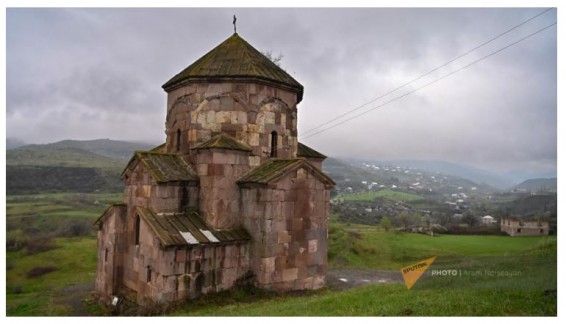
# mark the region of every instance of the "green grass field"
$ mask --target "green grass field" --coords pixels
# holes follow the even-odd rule
[[[96,240],[93,223],[112,202],[120,202],[122,193],[69,194],[65,193],[7,196],[6,221],[7,226],[6,287],[7,315],[11,316],[26,315],[72,315],[75,308],[70,305],[80,305],[85,297],[84,292],[93,289],[96,260]],[[28,279],[28,273],[35,268],[45,268],[50,266],[56,270]],[[49,244],[50,248],[43,252],[41,247]],[[39,246],[31,251],[29,249],[30,245]]]
[[[329,267],[396,270],[433,256],[438,256],[432,268],[478,271],[485,270],[521,272],[517,277],[424,277],[409,291],[403,284],[374,285],[343,291],[322,290],[315,292],[281,294],[235,290],[194,300],[175,310],[171,315],[270,316],[385,316],[512,315],[556,315],[556,272],[557,238],[551,237],[464,236],[444,235],[433,237],[420,234],[374,231],[371,226],[348,225],[332,222],[329,232]],[[77,309],[92,315],[101,315],[101,308],[84,302],[93,288],[96,265],[96,239],[93,232],[85,236],[51,238],[55,248],[44,252],[30,253],[23,249],[8,250],[6,260],[7,316],[60,315],[77,315]],[[45,231],[54,235],[71,220],[83,220],[91,225],[109,203],[121,200],[121,194],[51,194],[31,196],[7,196],[7,215],[8,235],[18,236],[23,240],[39,235]],[[28,277],[30,272],[39,267],[52,267],[52,271],[36,277]]]
[[[391,200],[396,201],[411,202],[423,200],[424,198],[418,195],[387,189],[374,192],[357,193],[337,196],[345,201],[351,202],[355,201],[360,202],[373,202],[376,198],[381,197]]]
[[[455,257],[490,257],[514,255],[527,251],[538,246],[547,244],[556,245],[556,237],[512,237],[500,236],[444,235],[433,237],[421,234],[400,232],[358,231],[345,231],[343,226],[334,225],[330,229],[330,241],[329,258],[332,265],[336,267],[373,268],[397,270],[411,263],[434,256]]]
[[[231,299],[229,304],[223,302],[217,298],[204,298],[175,311],[169,315],[184,316],[556,316],[556,294],[546,293],[542,291],[480,290],[407,290],[404,285],[398,284],[372,285],[339,292],[325,291],[304,296],[289,295],[285,296],[267,297],[239,304],[236,299]]]
[[[73,296],[73,292],[77,287],[84,291],[84,286],[88,286],[87,290],[93,288],[96,265],[96,237],[80,237],[78,238],[59,238],[54,240],[57,248],[37,254],[29,255],[21,251],[15,252],[7,252],[7,268],[6,277],[7,283],[6,287],[7,293],[6,299],[7,307],[6,312],[8,316],[32,315],[53,316],[69,315],[72,311],[70,306],[72,302],[82,302],[85,296]],[[36,278],[28,278],[27,273],[35,267],[50,267],[58,269]]]

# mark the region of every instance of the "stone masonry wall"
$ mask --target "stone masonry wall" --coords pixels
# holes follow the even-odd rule
[[[147,250],[142,251],[142,244],[135,245],[135,226],[138,215],[135,207],[142,207],[147,208],[156,213],[162,213],[181,212],[183,208],[190,209],[198,209],[198,188],[197,183],[157,183],[142,163],[139,163],[132,172],[128,173],[125,182],[124,202],[127,204],[127,213],[126,221],[124,225],[123,256],[123,272],[122,283],[127,287],[137,292],[147,269],[140,269],[140,263],[146,255]],[[145,242],[145,246],[149,245],[149,238],[153,237],[151,230],[143,224],[140,225],[140,238],[146,238]],[[151,246],[158,244],[154,241]]]
[[[251,168],[248,165],[248,152],[219,149],[207,149],[205,150],[200,150],[197,159],[196,169],[200,180],[199,203],[201,214],[210,226],[219,229],[225,229],[239,225],[240,206],[239,191],[239,187],[235,182]]]
[[[133,171],[129,173],[125,182],[124,201],[130,208],[141,207],[149,208],[155,212],[180,212],[182,208],[194,209],[198,208],[198,185],[196,182],[182,183],[157,183],[152,177],[149,171],[140,162]]]
[[[105,296],[111,296],[116,293],[121,282],[121,272],[123,268],[122,262],[124,253],[124,234],[123,230],[125,226],[126,216],[126,205],[116,205],[109,208],[103,216],[106,220],[103,222],[101,227],[97,234],[97,250],[98,260],[97,265],[95,287],[96,291]]]
[[[330,187],[314,177],[306,170],[302,168],[290,173],[273,186],[255,186],[242,188],[242,200],[244,225],[253,238],[250,253],[251,267],[257,277],[257,285],[262,288],[278,290],[290,290],[317,289],[324,286],[327,267],[327,245]]]
[[[223,133],[230,135],[252,147],[253,151],[249,158],[248,164],[254,167],[259,165],[270,157],[271,137],[272,132],[277,132],[277,158],[295,158],[297,150],[297,94],[270,86],[251,83],[227,83],[201,83],[191,84],[172,91],[168,93],[166,129],[167,138],[166,145],[166,152],[181,153],[194,164],[195,160],[190,149],[200,143],[218,134]],[[179,145],[177,137],[178,130],[180,132]]]
[[[149,300],[160,303],[166,303],[179,300],[195,298],[203,294],[225,290],[231,288],[237,279],[243,276],[249,269],[248,243],[218,244],[173,247],[164,249],[159,248],[158,242],[142,221],[142,228],[139,247],[133,260],[133,280],[137,280],[138,303],[144,304]]]

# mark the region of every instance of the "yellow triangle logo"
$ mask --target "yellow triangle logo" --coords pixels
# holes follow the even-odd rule
[[[411,289],[412,287],[424,273],[428,268],[432,264],[436,258],[436,256],[431,258],[424,260],[412,265],[402,268],[401,271],[406,285],[408,289]]]

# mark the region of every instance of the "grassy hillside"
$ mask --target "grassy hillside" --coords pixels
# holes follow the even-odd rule
[[[90,152],[83,149],[75,148],[63,148],[35,145],[26,146],[6,151],[6,165],[45,166],[73,167],[108,168],[112,169],[125,166],[125,162]]]
[[[96,140],[85,140],[81,141],[77,140],[66,140],[55,143],[44,145],[48,148],[59,149],[80,149],[99,155],[120,160],[129,160],[135,150],[147,150],[159,145],[157,144],[138,143],[105,139],[98,139]]]
[[[391,190],[390,189],[386,189],[375,192],[369,192],[349,194],[341,195],[337,198],[341,198],[345,201],[356,201],[371,202],[380,197],[386,198],[394,201],[398,201],[409,202],[422,200],[425,199],[421,196],[414,194]]]
[[[534,192],[557,192],[557,178],[538,178],[536,179],[530,179],[523,182],[511,188],[513,190],[521,190],[521,189]]]
[[[45,252],[34,254],[26,253],[22,251],[12,252],[7,252],[7,269],[6,276],[7,284],[6,289],[7,293],[6,298],[7,307],[6,312],[8,316],[28,316],[32,315],[51,316],[71,315],[73,311],[73,304],[81,304],[87,296],[83,293],[93,289],[94,279],[94,272],[96,268],[96,239],[93,235],[89,237],[65,238],[58,238],[54,240],[55,248]],[[73,294],[75,290],[79,290],[82,294],[78,296]],[[34,273],[41,274],[36,276],[32,275]]]
[[[6,186],[8,195],[29,194],[35,194],[43,192],[81,192],[85,193],[92,192],[119,192],[123,190],[123,181],[121,178],[121,170],[117,168],[66,167],[47,166],[6,165]]]
[[[326,289],[316,292],[310,292],[282,294],[237,290],[214,296],[204,296],[177,309],[170,315],[193,316],[557,316],[556,291],[556,238],[546,237],[524,238],[498,237],[468,236],[453,236],[429,237],[418,234],[398,234],[368,231],[366,227],[347,232],[343,225],[337,224],[330,233],[331,244],[329,253],[333,265],[343,251],[352,256],[344,258],[343,265],[350,267],[375,268],[396,270],[432,256],[439,256],[430,269],[449,269],[468,270],[475,274],[456,277],[434,277],[427,273],[410,291],[402,284],[372,285],[339,292]],[[491,275],[492,271],[501,272],[520,273],[516,276]]]
[[[58,193],[54,194],[7,196],[6,203],[6,291],[7,315],[11,316],[26,315],[44,316],[59,315],[82,315],[95,314],[98,307],[85,304],[84,300],[88,298],[93,288],[96,265],[96,233],[92,224],[111,203],[121,201],[121,194],[75,194]]]
[[[506,271],[520,274],[516,276],[479,276],[435,277],[427,274],[409,291],[403,284],[384,284],[368,286],[345,291],[336,291],[326,288],[320,291],[281,294],[250,289],[237,289],[216,295],[203,296],[177,308],[168,315],[197,316],[446,316],[452,315],[529,316],[552,316],[557,314],[556,279],[557,237],[454,236],[444,235],[433,237],[419,234],[383,232],[371,226],[332,223],[329,232],[329,268],[386,269],[397,271],[401,268],[433,256],[437,258],[431,269],[453,269],[469,271]],[[121,194],[58,194],[8,196],[6,212],[7,249],[6,260],[6,311],[8,316],[101,315],[104,310],[90,301],[96,266],[96,240],[92,223],[110,203],[120,201]]]
[[[548,247],[548,245],[556,245],[556,237],[522,237],[490,236],[475,236],[443,235],[433,237],[415,233],[393,232],[383,232],[375,230],[350,230],[342,225],[332,225],[329,231],[330,235],[329,262],[334,267],[373,268],[397,270],[409,264],[434,256],[442,257],[448,260],[454,260],[466,257],[496,257],[521,253],[540,247]]]
[[[142,144],[105,140],[83,141],[73,141],[69,140],[52,144],[42,145],[29,145],[6,151],[7,177],[7,194],[33,194],[43,192],[117,192],[123,190],[123,182],[120,175],[134,149],[139,149]],[[143,147],[148,148],[149,144]]]
[[[244,303],[232,302],[227,304],[212,298],[188,305],[170,314],[180,316],[556,316],[557,312],[556,303],[556,293],[546,293],[542,291],[470,290],[407,290],[405,286],[400,284],[391,285],[372,285],[341,292],[326,291],[316,294],[309,294],[305,296],[287,295],[260,299]]]

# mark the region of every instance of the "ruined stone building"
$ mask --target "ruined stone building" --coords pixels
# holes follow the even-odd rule
[[[166,143],[151,150],[135,152],[122,174],[125,183],[124,202],[109,207],[95,223],[98,227],[98,262],[96,276],[96,289],[102,296],[111,297],[127,292],[136,292],[138,303],[154,302],[166,303],[232,288],[239,277],[251,275],[257,287],[279,291],[317,289],[324,286],[327,267],[327,232],[330,192],[334,182],[320,170],[324,155],[298,142],[297,137],[297,106],[303,98],[303,86],[235,33],[226,40],[165,83],[162,88],[167,92]]]
[[[501,231],[505,232],[511,236],[544,236],[549,235],[549,221],[533,220],[527,220],[511,218],[502,218],[500,222]]]

